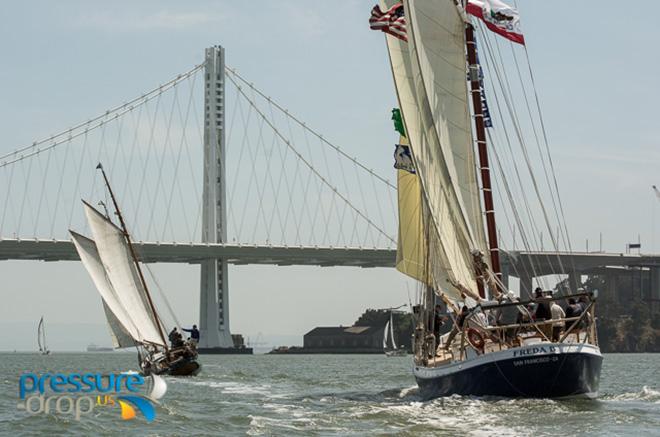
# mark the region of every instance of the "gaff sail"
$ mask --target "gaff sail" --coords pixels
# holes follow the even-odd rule
[[[107,275],[97,249],[96,245],[94,241],[72,231],[70,231],[70,235],[83,264],[88,272],[101,296],[103,306],[114,347],[117,348],[130,347],[143,340],[139,330],[122,304]]]
[[[124,326],[110,309],[103,299],[102,303],[113,346],[115,349],[131,347],[136,345],[136,342]]]
[[[476,249],[488,253],[483,224],[470,122],[466,77],[464,22],[455,3],[450,0],[404,0],[404,10],[408,17],[408,43],[387,35],[387,42],[398,99],[422,191],[422,209],[423,237],[428,245],[425,260],[427,267],[425,283],[442,290],[451,297],[459,300],[460,292],[448,283],[460,284],[474,293],[478,293],[471,252]]]
[[[159,322],[155,315],[150,308],[144,288],[139,277],[123,232],[98,211],[87,203],[83,201],[87,219],[91,229],[98,256],[102,263],[107,279],[111,285],[117,299],[137,330],[139,336],[133,338],[142,343],[151,343],[166,347],[165,341],[160,333]],[[120,312],[112,312],[121,320]],[[125,328],[130,332],[129,326],[122,321]],[[106,298],[106,303],[112,308],[110,300]]]

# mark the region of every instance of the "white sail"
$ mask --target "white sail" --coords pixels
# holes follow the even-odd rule
[[[450,283],[460,284],[476,294],[477,290],[471,252],[474,248],[484,251],[486,247],[474,163],[474,156],[467,99],[466,66],[464,47],[464,23],[453,0],[411,0],[403,2],[408,24],[408,43],[387,35],[388,48],[400,107],[423,192],[425,238],[428,242],[428,266],[429,284],[441,289],[452,298],[459,299],[461,294]]]
[[[82,262],[88,272],[101,296],[105,313],[114,347],[117,348],[134,346],[136,341],[141,342],[143,338],[135,323],[131,319],[128,312],[122,304],[119,297],[108,278],[94,241],[72,231],[70,231],[70,235]]]
[[[392,344],[392,348],[396,350],[397,348],[397,346],[395,342],[394,332],[393,327],[394,326],[393,319],[393,315],[391,311],[390,313],[390,319],[389,321],[390,333]]]
[[[383,349],[387,349],[388,347],[387,340],[389,329],[390,323],[389,319],[386,323],[383,333]]]
[[[136,340],[165,346],[157,321],[148,303],[146,293],[139,277],[123,232],[89,204],[83,202],[85,207],[85,213],[93,235],[95,244],[107,278],[113,289],[117,300],[121,305],[137,330],[139,335]],[[120,318],[119,314],[112,306],[110,300],[106,299],[114,314]],[[130,331],[130,327],[122,321],[125,328]]]
[[[131,347],[135,346],[136,342],[132,336],[110,309],[103,298],[102,303],[113,346],[115,349]]]
[[[39,351],[44,353],[47,352],[46,344],[45,339],[45,331],[44,326],[43,315],[40,319],[38,326],[37,338],[38,342]]]

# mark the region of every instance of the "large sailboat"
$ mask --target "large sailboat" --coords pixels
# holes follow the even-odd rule
[[[98,164],[110,193],[121,228],[115,225],[108,216],[101,213],[87,202],[83,202],[86,217],[94,239],[87,238],[73,231],[69,231],[73,242],[82,262],[92,279],[101,297],[114,348],[136,347],[142,374],[166,374],[180,376],[196,375],[202,369],[197,360],[198,355],[195,343],[190,341],[174,343],[169,346],[164,333],[165,329],[149,291],[123,218],[103,168]]]
[[[473,1],[445,0],[406,0],[399,2],[381,0],[371,13],[370,28],[384,31],[400,110],[393,114],[400,138],[395,155],[398,171],[399,231],[397,269],[419,282],[419,300],[414,310],[415,320],[413,372],[424,398],[452,395],[519,397],[597,397],[602,359],[595,330],[595,305],[597,294],[575,289],[554,297],[542,291],[532,298],[530,289],[522,290],[518,297],[508,290],[502,278],[487,142],[482,73],[478,60],[472,14],[483,21],[486,27],[518,44],[524,41],[517,29],[518,12],[496,0]],[[580,301],[579,312],[571,317],[541,317],[538,307],[552,308],[553,313],[560,314],[552,302],[564,303],[568,298]],[[439,310],[449,314],[452,331],[441,336]]]
[[[42,315],[38,324],[37,335],[37,339],[39,351],[42,355],[49,355],[50,351],[47,346],[46,341],[44,320]]]

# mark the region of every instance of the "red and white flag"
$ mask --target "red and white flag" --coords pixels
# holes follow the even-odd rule
[[[371,16],[369,20],[370,28],[374,30],[380,30],[402,40],[407,41],[406,26],[403,3],[399,2],[383,13],[379,5],[374,6],[371,12]]]
[[[517,10],[505,4],[498,0],[468,0],[466,8],[466,12],[483,20],[487,28],[496,33],[514,42],[525,45],[524,37],[520,28],[519,15]]]

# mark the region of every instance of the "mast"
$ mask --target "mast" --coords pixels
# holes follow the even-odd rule
[[[101,164],[99,163],[96,168],[101,170],[105,183],[108,189],[118,217],[132,257],[142,284],[144,288],[150,308],[155,319],[158,330],[166,350],[168,350],[167,342],[160,322],[160,319],[157,313],[151,297],[142,271],[137,258],[132,242],[125,223],[117,202],[108,180],[107,176]]]
[[[494,207],[486,138],[482,101],[481,88],[479,77],[479,66],[477,60],[476,43],[474,35],[474,28],[471,23],[467,23],[465,29],[470,86],[474,112],[474,121],[477,140],[479,160],[487,228],[487,233],[491,263],[491,268],[494,274],[501,280],[502,273],[501,273]],[[482,298],[485,297],[481,286],[479,291]]]

